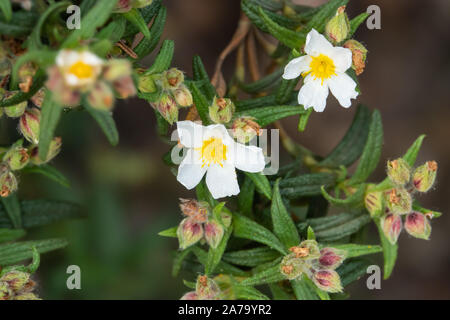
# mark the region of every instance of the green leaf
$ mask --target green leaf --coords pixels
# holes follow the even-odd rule
[[[123,18],[118,18],[109,23],[106,27],[102,28],[96,36],[97,39],[104,40],[108,40],[114,43],[118,42],[122,37],[125,31],[126,24],[126,20]]]
[[[268,199],[272,199],[272,191],[269,180],[266,178],[268,177],[259,173],[255,173],[245,172],[246,176],[250,178],[256,187],[256,188],[261,194],[265,195]]]
[[[320,166],[337,167],[343,165],[347,167],[354,163],[362,154],[368,135],[371,117],[369,109],[363,105],[359,105],[356,112],[352,123],[349,129],[341,141],[326,158],[319,163]]]
[[[208,101],[212,101],[213,99],[217,94],[215,89],[213,85],[211,84],[210,79],[206,71],[202,61],[200,57],[196,55],[193,59],[193,79],[196,81],[202,81],[204,84],[201,91],[204,95]]]
[[[347,252],[346,259],[350,258],[371,254],[382,252],[382,247],[378,245],[366,245],[354,244],[348,243],[350,244],[334,245],[336,244],[326,245],[324,243],[323,247],[327,247],[329,246],[337,249],[344,250]]]
[[[403,158],[410,166],[414,166],[415,163],[417,158],[418,152],[419,152],[423,142],[423,140],[425,137],[425,135],[420,135],[415,141],[407,151],[403,157]]]
[[[306,40],[306,35],[302,32],[297,32],[286,28],[280,25],[275,22],[266,14],[262,8],[259,8],[259,14],[266,26],[270,34],[282,43],[289,47],[293,49],[297,49],[301,48],[304,44]]]
[[[170,237],[177,238],[177,232],[178,226],[176,226],[162,231],[158,233],[158,235],[166,237]]]
[[[33,257],[33,253],[32,248],[34,246],[40,254],[66,247],[68,243],[63,239],[48,239],[46,240],[29,241],[6,244],[0,245],[0,265],[4,266],[14,264],[19,262]]]
[[[189,85],[193,98],[194,103],[198,113],[202,121],[203,125],[207,125],[210,124],[209,115],[209,108],[210,104],[208,102],[206,98],[197,86],[192,82]]]
[[[380,114],[377,109],[372,113],[371,122],[369,129],[369,132],[366,144],[364,150],[357,168],[354,174],[349,181],[349,184],[354,184],[364,182],[370,175],[375,169],[380,159],[383,141],[383,128]]]
[[[241,186],[241,191],[238,196],[238,207],[240,212],[244,215],[248,217],[251,217],[253,213],[252,214],[253,203],[255,191],[255,185],[249,176],[245,176],[243,184]]]
[[[25,230],[21,229],[0,229],[0,243],[8,242],[9,241],[13,241],[23,237],[26,233]]]
[[[273,229],[275,234],[286,247],[289,248],[298,245],[300,242],[298,231],[291,217],[287,211],[279,192],[279,178],[275,183],[273,192],[271,209],[271,213],[273,225]]]
[[[276,105],[276,100],[275,95],[268,95],[266,96],[260,97],[243,100],[240,100],[235,102],[237,112],[238,111],[243,111],[255,108],[273,105]]]
[[[45,89],[45,97],[41,107],[41,118],[40,123],[39,142],[39,146],[38,150],[40,159],[46,160],[49,150],[50,144],[54,136],[54,133],[60,118],[62,111],[62,107],[53,101],[51,91]]]
[[[153,51],[159,42],[161,36],[164,29],[165,21],[166,21],[167,11],[165,7],[161,6],[157,15],[151,26],[150,31],[150,35],[151,35],[150,39],[144,38],[141,40],[134,50],[135,53],[141,58],[145,57]]]
[[[291,280],[291,284],[294,291],[295,295],[298,300],[319,300],[319,297],[317,296],[315,288],[306,280],[308,280],[303,274],[301,279],[299,279]]]
[[[22,215],[22,224],[24,229],[46,225],[55,222],[65,219],[77,218],[81,216],[80,206],[73,203],[62,201],[40,200],[27,200],[25,201],[21,201],[20,204]],[[13,228],[12,224],[7,215],[3,207],[0,207],[0,228]]]
[[[172,60],[174,52],[174,42],[171,40],[164,40],[162,44],[159,52],[153,64],[145,73],[145,74],[149,74],[160,73],[166,70],[170,67]]]
[[[316,240],[316,237],[314,231],[311,227],[312,226],[308,226],[307,231],[307,240]]]
[[[187,249],[180,251],[177,252],[173,263],[172,272],[172,276],[175,277],[179,274],[180,270],[181,270],[182,264],[184,260],[191,252],[191,248],[187,248]]]
[[[5,107],[14,106],[28,100],[33,96],[35,95],[38,90],[42,87],[46,78],[45,73],[42,69],[39,69],[36,73],[34,79],[33,77],[33,82],[28,92],[26,92],[20,91],[13,96],[7,99],[1,100],[0,103],[0,107]]]
[[[285,279],[284,275],[280,272],[280,267],[278,264],[274,266],[266,269],[244,280],[240,283],[243,286],[252,286],[265,284],[277,282],[285,280]]]
[[[81,42],[79,41],[93,38],[96,32],[97,28],[105,24],[109,18],[113,9],[114,9],[118,0],[98,0],[95,5],[86,15],[82,17],[81,22],[81,28],[73,31],[62,44],[62,48],[75,47]]]
[[[427,215],[431,215],[432,218],[439,218],[442,214],[442,212],[432,211],[434,210],[427,209],[421,206],[420,205],[417,201],[414,201],[412,206],[414,211],[417,211]]]
[[[5,36],[16,37],[21,37],[29,35],[31,33],[39,18],[39,15],[35,12],[29,12],[21,10],[23,11],[12,12],[12,18],[8,23],[3,16],[0,16],[0,34]]]
[[[280,256],[280,253],[278,251],[271,249],[267,247],[259,247],[257,248],[228,252],[223,255],[223,260],[229,263],[235,264],[237,265],[251,267],[255,267],[264,263],[270,262],[274,260]]]
[[[233,285],[233,289],[234,297],[239,300],[269,300],[269,298],[265,295],[256,289],[252,287],[248,286],[244,286],[236,284],[237,285]]]
[[[267,6],[261,4],[261,0],[256,1],[254,0],[242,0],[241,3],[241,9],[255,26],[264,32],[268,33],[269,29],[268,28],[259,14],[259,6],[264,9],[267,9]],[[285,27],[293,28],[299,23],[285,16],[283,16],[275,13],[271,11],[264,11],[269,17],[277,23]],[[277,6],[279,9],[280,4],[277,2]],[[275,2],[271,2],[272,5]]]
[[[27,167],[21,171],[24,173],[35,173],[43,175],[65,187],[69,188],[70,187],[70,183],[68,179],[58,170],[50,165],[46,164],[42,164],[44,165]]]
[[[244,277],[248,276],[248,273],[234,266],[222,261],[220,261],[216,268],[215,272],[219,273],[223,273],[237,276]],[[207,264],[208,254],[207,252],[206,252],[202,249],[196,246],[194,246],[191,250],[197,258],[200,263],[205,266]]]
[[[356,259],[352,259],[344,261],[342,265],[336,269],[341,279],[342,286],[344,287],[357,280],[361,278],[362,276],[367,275],[367,268],[374,263],[369,260],[361,258]]]
[[[270,289],[272,294],[273,300],[293,300],[293,296],[287,292],[286,291],[283,287],[283,286],[278,283],[272,283],[268,285]]]
[[[334,185],[336,178],[333,174],[325,173],[314,173],[310,174],[304,174],[296,177],[283,179],[280,183],[280,191],[281,195],[290,199],[309,196],[320,195],[322,186],[328,187]]]
[[[3,206],[13,226],[13,227],[17,229],[22,227],[22,215],[19,200],[16,193],[14,193],[7,197],[3,197],[1,198]]]
[[[274,234],[264,227],[257,223],[243,216],[234,213],[233,217],[234,235],[239,238],[249,239],[257,242],[262,243],[278,251],[284,255],[288,252],[280,241]]]
[[[119,142],[119,134],[113,117],[112,112],[109,111],[96,109],[90,106],[86,99],[84,102],[84,106],[87,111],[95,120],[103,131],[109,142],[112,146],[116,146]]]
[[[298,131],[301,132],[305,131],[307,123],[308,123],[311,113],[312,115],[313,109],[314,108],[308,108],[306,111],[306,113],[300,115],[299,120],[298,127]]]
[[[352,37],[357,30],[360,25],[370,16],[367,12],[365,12],[360,14],[354,18],[350,20],[350,32],[348,36],[348,38]]]
[[[392,273],[393,270],[396,262],[398,251],[398,244],[391,244],[391,243],[385,236],[381,226],[378,218],[375,222],[377,226],[381,243],[383,249],[384,263],[384,279],[388,279]]]
[[[259,125],[263,127],[278,120],[285,118],[289,116],[301,114],[306,114],[306,111],[302,107],[297,105],[293,106],[289,105],[282,105],[278,106],[272,106],[260,107],[243,111],[236,112],[234,117],[249,116],[255,118]]]
[[[150,39],[151,35],[146,22],[139,11],[137,9],[133,8],[130,11],[123,13],[123,16],[131,23],[143,34],[145,38]]]
[[[12,9],[10,0],[0,0],[0,9],[2,12],[4,16],[6,21],[8,22],[11,20],[12,16]]]
[[[276,85],[281,82],[282,78],[281,77],[284,71],[283,68],[279,68],[270,74],[254,82],[247,84],[243,83],[239,83],[239,87],[243,90],[248,93],[257,93],[264,90]]]
[[[224,234],[223,238],[219,244],[215,249],[211,247],[210,248],[208,252],[208,257],[205,266],[205,272],[208,276],[209,275],[214,272],[215,269],[220,262],[222,258],[222,256],[226,248],[228,241],[229,238],[232,232],[232,227],[229,227]]]
[[[364,197],[366,189],[366,185],[365,184],[361,184],[353,194],[348,197],[344,199],[338,198],[333,197],[327,193],[324,187],[321,188],[322,194],[327,201],[333,205],[338,207],[351,208],[355,208],[363,206],[364,202]]]

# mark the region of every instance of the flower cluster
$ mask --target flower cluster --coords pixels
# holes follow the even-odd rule
[[[66,107],[74,107],[79,105],[84,97],[92,107],[103,110],[109,110],[114,106],[115,96],[123,99],[136,95],[136,90],[131,75],[132,71],[131,64],[128,60],[122,59],[113,59],[105,61],[94,54],[86,50],[77,51],[75,50],[61,50],[57,56],[55,65],[48,69],[48,79],[46,85],[48,89],[52,92],[52,98],[59,104]]]
[[[322,290],[333,293],[342,291],[342,287],[339,275],[335,270],[343,261],[346,256],[346,252],[332,247],[327,247],[320,249],[318,243],[314,240],[305,240],[298,245],[289,249],[290,253],[284,257],[280,265],[280,271],[287,279],[291,280],[301,278],[303,274],[313,281],[316,286]]]
[[[415,210],[414,205],[413,197],[416,192],[425,193],[431,189],[435,181],[437,170],[437,163],[434,161],[429,161],[413,170],[404,159],[401,158],[387,162],[387,173],[389,181],[392,183],[393,187],[383,191],[369,191],[366,195],[365,200],[365,204],[372,217],[380,218],[380,225],[387,239],[393,244],[395,244],[404,226],[405,230],[414,237],[422,239],[429,239],[431,232],[431,226],[428,220],[433,218],[433,213],[422,212]],[[404,223],[402,221],[402,216],[405,216]]]
[[[195,291],[188,292],[182,296],[180,300],[219,300],[221,292],[219,287],[214,280],[210,279],[205,275],[199,275],[197,279]]]
[[[16,270],[12,270],[4,274],[0,278],[0,300],[40,300],[33,292],[35,287],[35,283],[30,278],[30,274],[26,272]]]

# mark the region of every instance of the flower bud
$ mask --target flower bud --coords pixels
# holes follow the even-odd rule
[[[334,44],[338,44],[348,38],[350,31],[350,23],[347,15],[345,12],[345,5],[338,8],[335,16],[329,20],[325,27],[325,34],[330,41]]]
[[[163,81],[162,86],[163,84],[163,89],[168,90],[174,90],[178,88],[184,81],[184,73],[179,70],[175,68],[171,68],[163,73]]]
[[[131,76],[123,76],[113,82],[112,85],[117,94],[118,98],[125,99],[133,96],[136,95],[136,88],[134,84],[133,80]]]
[[[343,46],[344,47],[351,50],[352,52],[352,67],[355,71],[356,75],[360,75],[364,71],[365,67],[365,62],[367,57],[367,53],[368,51],[361,43],[357,41],[352,39],[345,42]]]
[[[196,222],[191,218],[185,218],[180,224],[177,230],[177,234],[179,242],[180,249],[183,250],[196,243],[203,238],[203,229],[201,224]]]
[[[347,254],[346,251],[337,249],[336,248],[326,247],[327,248],[323,248],[320,252],[321,256],[319,257],[318,262],[322,268],[331,269],[335,269],[342,263],[345,258]]]
[[[113,11],[113,12],[118,13],[124,13],[129,11],[133,8],[132,7],[133,0],[119,0],[116,5],[116,6]]]
[[[25,112],[20,119],[19,124],[19,129],[23,136],[30,142],[34,144],[39,144],[40,124],[40,110],[36,108],[32,108],[25,111]]]
[[[19,170],[23,168],[28,164],[29,160],[29,156],[26,148],[24,148],[20,146],[14,146],[4,155],[3,160],[5,162],[9,165],[10,169],[14,171]]]
[[[5,107],[3,108],[6,115],[7,116],[11,118],[16,118],[21,117],[24,113],[27,106],[27,101],[24,101],[16,105]],[[4,95],[4,99],[9,99],[16,95],[19,92],[6,92]]]
[[[29,292],[25,292],[27,293],[24,293],[14,296],[14,300],[42,300],[33,293]]]
[[[210,106],[209,111],[209,115],[211,119],[213,122],[222,124],[231,121],[233,114],[235,110],[235,106],[233,102],[229,99],[225,98],[221,98],[215,97],[212,106]]]
[[[110,87],[106,83],[102,81],[97,81],[92,90],[88,93],[87,99],[90,105],[91,106],[96,109],[108,111],[111,110],[114,104],[115,97]]]
[[[396,188],[389,190],[386,194],[386,199],[387,205],[390,211],[397,214],[406,214],[411,212],[412,206],[412,200],[411,196],[407,190],[403,188]]]
[[[6,169],[4,167],[0,169],[1,170],[0,177],[0,196],[3,197],[8,197],[8,196],[16,191],[18,187],[18,183],[16,178],[14,174],[10,171]]]
[[[377,217],[378,217],[384,213],[384,199],[383,192],[379,191],[377,192],[368,192],[365,196],[365,206],[372,218]]]
[[[296,279],[301,276],[301,275],[304,271],[304,262],[296,257],[295,253],[287,255],[286,255],[281,262],[280,267],[280,271],[287,279],[291,280]]]
[[[62,145],[62,141],[60,137],[55,137],[50,143],[49,150],[46,158],[45,159],[41,159],[38,154],[38,146],[33,147],[30,152],[31,156],[31,163],[32,163],[36,165],[41,165],[49,162],[55,157],[59,154]]]
[[[316,241],[314,240],[305,240],[301,242],[299,246],[292,247],[288,250],[290,251],[297,257],[295,258],[300,258],[305,260],[316,259],[320,257],[320,250],[318,245]]]
[[[239,142],[244,144],[252,140],[256,136],[261,136],[262,132],[261,128],[258,123],[256,123],[252,117],[242,117],[235,120],[232,125],[232,129],[233,135],[237,140]]]
[[[227,228],[231,225],[232,219],[232,215],[228,212],[224,210],[222,210],[220,214],[220,218],[224,226]]]
[[[220,294],[220,290],[218,286],[215,281],[211,279],[204,275],[201,275],[197,277],[196,291],[199,300],[213,300],[217,299],[218,295]]]
[[[138,84],[138,88],[140,92],[147,93],[152,93],[156,92],[157,88],[154,79],[152,75],[140,75],[139,77]]]
[[[19,81],[20,79],[19,87],[22,92],[29,92],[30,88],[32,84],[33,78],[37,70],[36,66],[32,63],[31,62],[23,64],[19,69],[18,74]]]
[[[406,216],[405,223],[405,230],[411,235],[416,238],[428,240],[430,236],[431,232],[431,226],[425,215],[421,213],[417,212],[412,212]]]
[[[45,91],[42,87],[40,90],[38,90],[36,94],[31,97],[31,101],[34,102],[32,103],[38,107],[41,107],[45,97]]]
[[[332,293],[341,292],[343,288],[342,287],[340,278],[337,272],[333,270],[317,270],[313,275],[312,279],[316,286],[320,288],[321,290]]]
[[[205,238],[210,247],[214,249],[218,246],[222,239],[224,234],[224,229],[222,225],[217,221],[213,219],[212,219],[205,223],[204,228],[204,232]]]
[[[433,185],[435,181],[437,170],[437,163],[434,161],[427,161],[426,163],[420,166],[414,171],[413,178],[413,184],[415,189],[420,192],[427,192]]]
[[[131,76],[132,72],[132,68],[131,64],[128,60],[122,59],[112,59],[105,63],[103,75],[103,79],[107,80],[105,81],[113,82],[118,79],[125,76]]]
[[[132,8],[143,8],[152,4],[153,0],[133,0],[132,6],[134,7]]]
[[[192,105],[193,103],[193,98],[191,93],[189,89],[183,84],[181,84],[178,89],[176,89],[173,93],[175,99],[178,106],[183,107],[188,107]]]
[[[203,223],[207,221],[208,215],[209,207],[208,203],[203,201],[199,202],[193,199],[186,199],[180,198],[180,208],[184,215],[193,219],[193,221],[200,223]]]
[[[178,108],[177,108],[175,100],[170,96],[168,94],[164,93],[161,97],[159,102],[156,103],[156,108],[166,121],[172,124],[177,121],[178,121]]]
[[[404,185],[409,182],[411,174],[411,169],[409,165],[404,159],[400,158],[395,160],[389,161],[387,163],[387,174],[390,180],[395,184],[403,186]]]
[[[198,296],[196,292],[194,291],[190,291],[192,292],[188,292],[181,297],[180,300],[198,300]]]
[[[400,216],[396,214],[387,214],[381,218],[380,224],[384,234],[391,244],[395,244],[396,243],[402,229],[402,221]]]
[[[9,272],[2,276],[1,280],[0,281],[7,283],[9,287],[13,292],[26,291],[30,290],[34,284],[35,283],[30,280],[30,275],[31,274],[20,271],[15,270]]]
[[[13,295],[13,294],[12,290],[11,290],[6,282],[0,281],[0,301],[3,300],[10,300]]]

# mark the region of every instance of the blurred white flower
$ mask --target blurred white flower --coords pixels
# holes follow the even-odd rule
[[[284,79],[294,79],[301,75],[304,77],[304,82],[299,92],[298,99],[299,104],[303,105],[305,109],[313,107],[316,112],[322,112],[325,108],[328,95],[330,89],[332,93],[343,107],[347,108],[351,106],[351,99],[355,99],[358,95],[356,91],[356,82],[344,72],[352,66],[352,54],[351,50],[341,47],[334,47],[324,36],[320,34],[313,28],[307,35],[305,49],[306,55],[293,59],[286,65],[283,76]]]
[[[66,83],[70,87],[84,87],[92,85],[96,81],[102,70],[103,60],[94,54],[88,51],[61,50],[56,58],[56,64],[60,71]]]

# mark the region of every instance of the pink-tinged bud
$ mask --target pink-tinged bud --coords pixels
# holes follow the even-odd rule
[[[183,84],[181,84],[178,89],[177,89],[173,91],[173,95],[177,103],[180,107],[188,107],[192,105],[193,103],[193,98],[191,93],[189,89]]]
[[[32,103],[38,107],[41,107],[45,97],[45,91],[42,87],[31,99]]]
[[[36,66],[33,63],[29,62],[24,64],[19,68],[18,76],[20,83],[19,82],[19,87],[22,92],[29,92],[31,86],[33,82],[33,77],[37,70]]]
[[[402,229],[402,220],[400,216],[396,214],[388,214],[381,218],[380,224],[384,234],[391,244],[395,244],[397,241],[399,236]]]
[[[342,287],[340,278],[337,272],[333,270],[317,270],[313,275],[312,279],[316,286],[320,288],[321,290],[332,293],[341,292],[342,292]]]
[[[6,115],[7,116],[11,118],[16,118],[21,117],[24,113],[27,106],[27,101],[24,101],[14,106],[10,106],[3,108]],[[9,99],[13,97],[17,94],[18,94],[18,91],[14,92],[6,92],[4,95],[4,99]]]
[[[193,199],[186,199],[180,198],[180,208],[184,215],[191,218],[194,222],[201,223],[207,222],[209,210],[209,206],[207,202],[201,201],[200,202]]]
[[[220,294],[220,290],[218,286],[215,281],[211,279],[204,275],[201,275],[197,277],[196,291],[199,300],[214,300],[218,299],[218,295]]]
[[[29,292],[24,292],[26,293],[17,294],[19,295],[14,296],[14,300],[42,300],[42,299],[38,297],[33,293]]]
[[[20,146],[14,146],[9,150],[7,152],[3,157],[3,161],[7,163],[11,170],[15,171],[23,168],[28,164],[29,160],[28,150],[27,149]]]
[[[41,165],[50,162],[53,158],[57,156],[61,150],[62,142],[61,138],[59,137],[55,137],[50,143],[49,151],[48,152],[47,157],[43,160],[39,157],[38,152],[38,146],[33,147],[30,152],[31,156],[31,163],[35,164],[36,165]]]
[[[218,246],[222,239],[224,234],[224,229],[222,225],[217,221],[212,219],[213,220],[210,220],[204,224],[204,232],[205,238],[210,247],[214,249]]]
[[[20,119],[19,124],[19,129],[22,134],[25,138],[27,140],[33,144],[39,144],[40,124],[40,110],[36,108],[32,108],[27,110],[26,110]]]
[[[232,119],[233,114],[235,110],[235,106],[233,102],[229,99],[225,98],[221,98],[215,97],[212,106],[209,107],[209,115],[212,121],[216,123],[222,124],[227,123]]]
[[[9,288],[8,284],[2,281],[0,281],[0,301],[3,300],[9,300],[12,298],[13,294],[12,290]]]
[[[232,125],[232,129],[233,135],[236,140],[241,143],[246,143],[252,140],[254,137],[262,135],[263,132],[259,124],[254,121],[254,118],[250,117],[242,117],[235,120]]]
[[[164,119],[171,124],[172,124],[177,121],[178,121],[178,109],[175,101],[172,97],[167,94],[163,93],[161,97],[159,102],[156,103],[156,108]]]
[[[427,192],[433,185],[435,181],[437,170],[438,164],[434,161],[427,161],[426,163],[418,167],[415,171],[413,175],[413,184],[415,189],[420,192]]]
[[[385,201],[384,200],[383,192],[368,192],[365,196],[365,206],[372,218],[378,217],[382,215],[384,212]]]
[[[411,235],[416,238],[428,240],[430,236],[431,232],[431,226],[428,220],[424,214],[417,212],[412,212],[406,216],[405,223],[405,230]]]
[[[189,247],[196,243],[203,238],[203,234],[204,234],[202,226],[200,223],[197,223],[190,218],[185,218],[180,224],[177,230],[177,235],[179,242],[180,249],[184,250]]]
[[[95,109],[108,111],[112,109],[115,99],[114,94],[111,88],[106,83],[102,81],[98,81],[89,93],[87,99],[90,105]]]
[[[133,8],[132,6],[133,0],[119,0],[116,5],[115,10],[114,8],[113,12],[118,13],[124,13],[129,11]]]
[[[356,75],[360,75],[364,71],[365,67],[365,63],[367,56],[368,51],[361,43],[357,41],[352,39],[345,42],[343,46],[348,49],[352,50],[352,67],[355,71]]]
[[[395,184],[402,186],[409,182],[411,174],[411,169],[409,165],[406,161],[401,158],[398,159],[390,161],[387,162],[387,174],[390,180]]]
[[[190,291],[192,292],[188,292],[181,297],[180,300],[198,300],[198,296],[196,292],[194,291]]]
[[[11,271],[2,276],[0,280],[1,281],[7,283],[9,287],[13,292],[26,291],[30,291],[32,290],[34,286],[34,282],[30,280],[30,275],[31,274],[19,271],[14,270],[16,271]]]
[[[124,99],[131,97],[136,95],[136,88],[134,84],[133,80],[131,76],[125,76],[116,80],[112,83],[113,87],[117,94],[119,98]]]
[[[67,107],[74,107],[79,105],[81,100],[81,95],[80,91],[73,88],[68,87],[65,83],[64,77],[59,69],[55,65],[47,70],[48,78],[46,83],[46,87],[52,92],[52,99],[56,102],[62,106]]]
[[[347,15],[345,12],[345,5],[338,8],[335,16],[329,20],[325,27],[325,34],[330,41],[334,44],[338,44],[348,38],[350,31],[350,23]]]
[[[324,248],[320,251],[321,255],[318,260],[318,262],[322,268],[331,269],[336,269],[344,260],[347,254],[346,251],[333,248],[329,247],[325,247],[327,248]]]
[[[389,209],[392,213],[399,214],[406,214],[412,211],[412,199],[410,193],[406,189],[402,188],[396,188],[390,190],[386,192],[385,197],[386,195],[386,202]]]
[[[8,196],[16,191],[18,187],[18,183],[16,178],[14,174],[8,169],[6,167],[2,167],[1,169],[0,167],[0,196],[3,197],[8,197]]]
[[[288,250],[290,251],[298,258],[305,260],[316,259],[320,257],[320,250],[318,245],[316,241],[314,240],[305,240],[301,242],[299,246],[292,247]]]
[[[164,72],[162,76],[162,83],[161,83],[164,90],[173,90],[178,89],[181,84],[183,84],[184,80],[184,73],[179,70],[175,68],[173,68]]]
[[[280,271],[287,279],[291,280],[299,278],[302,274],[303,273],[306,266],[303,260],[299,259],[295,254],[296,253],[291,253],[293,254],[286,255],[283,259],[280,264]]]

